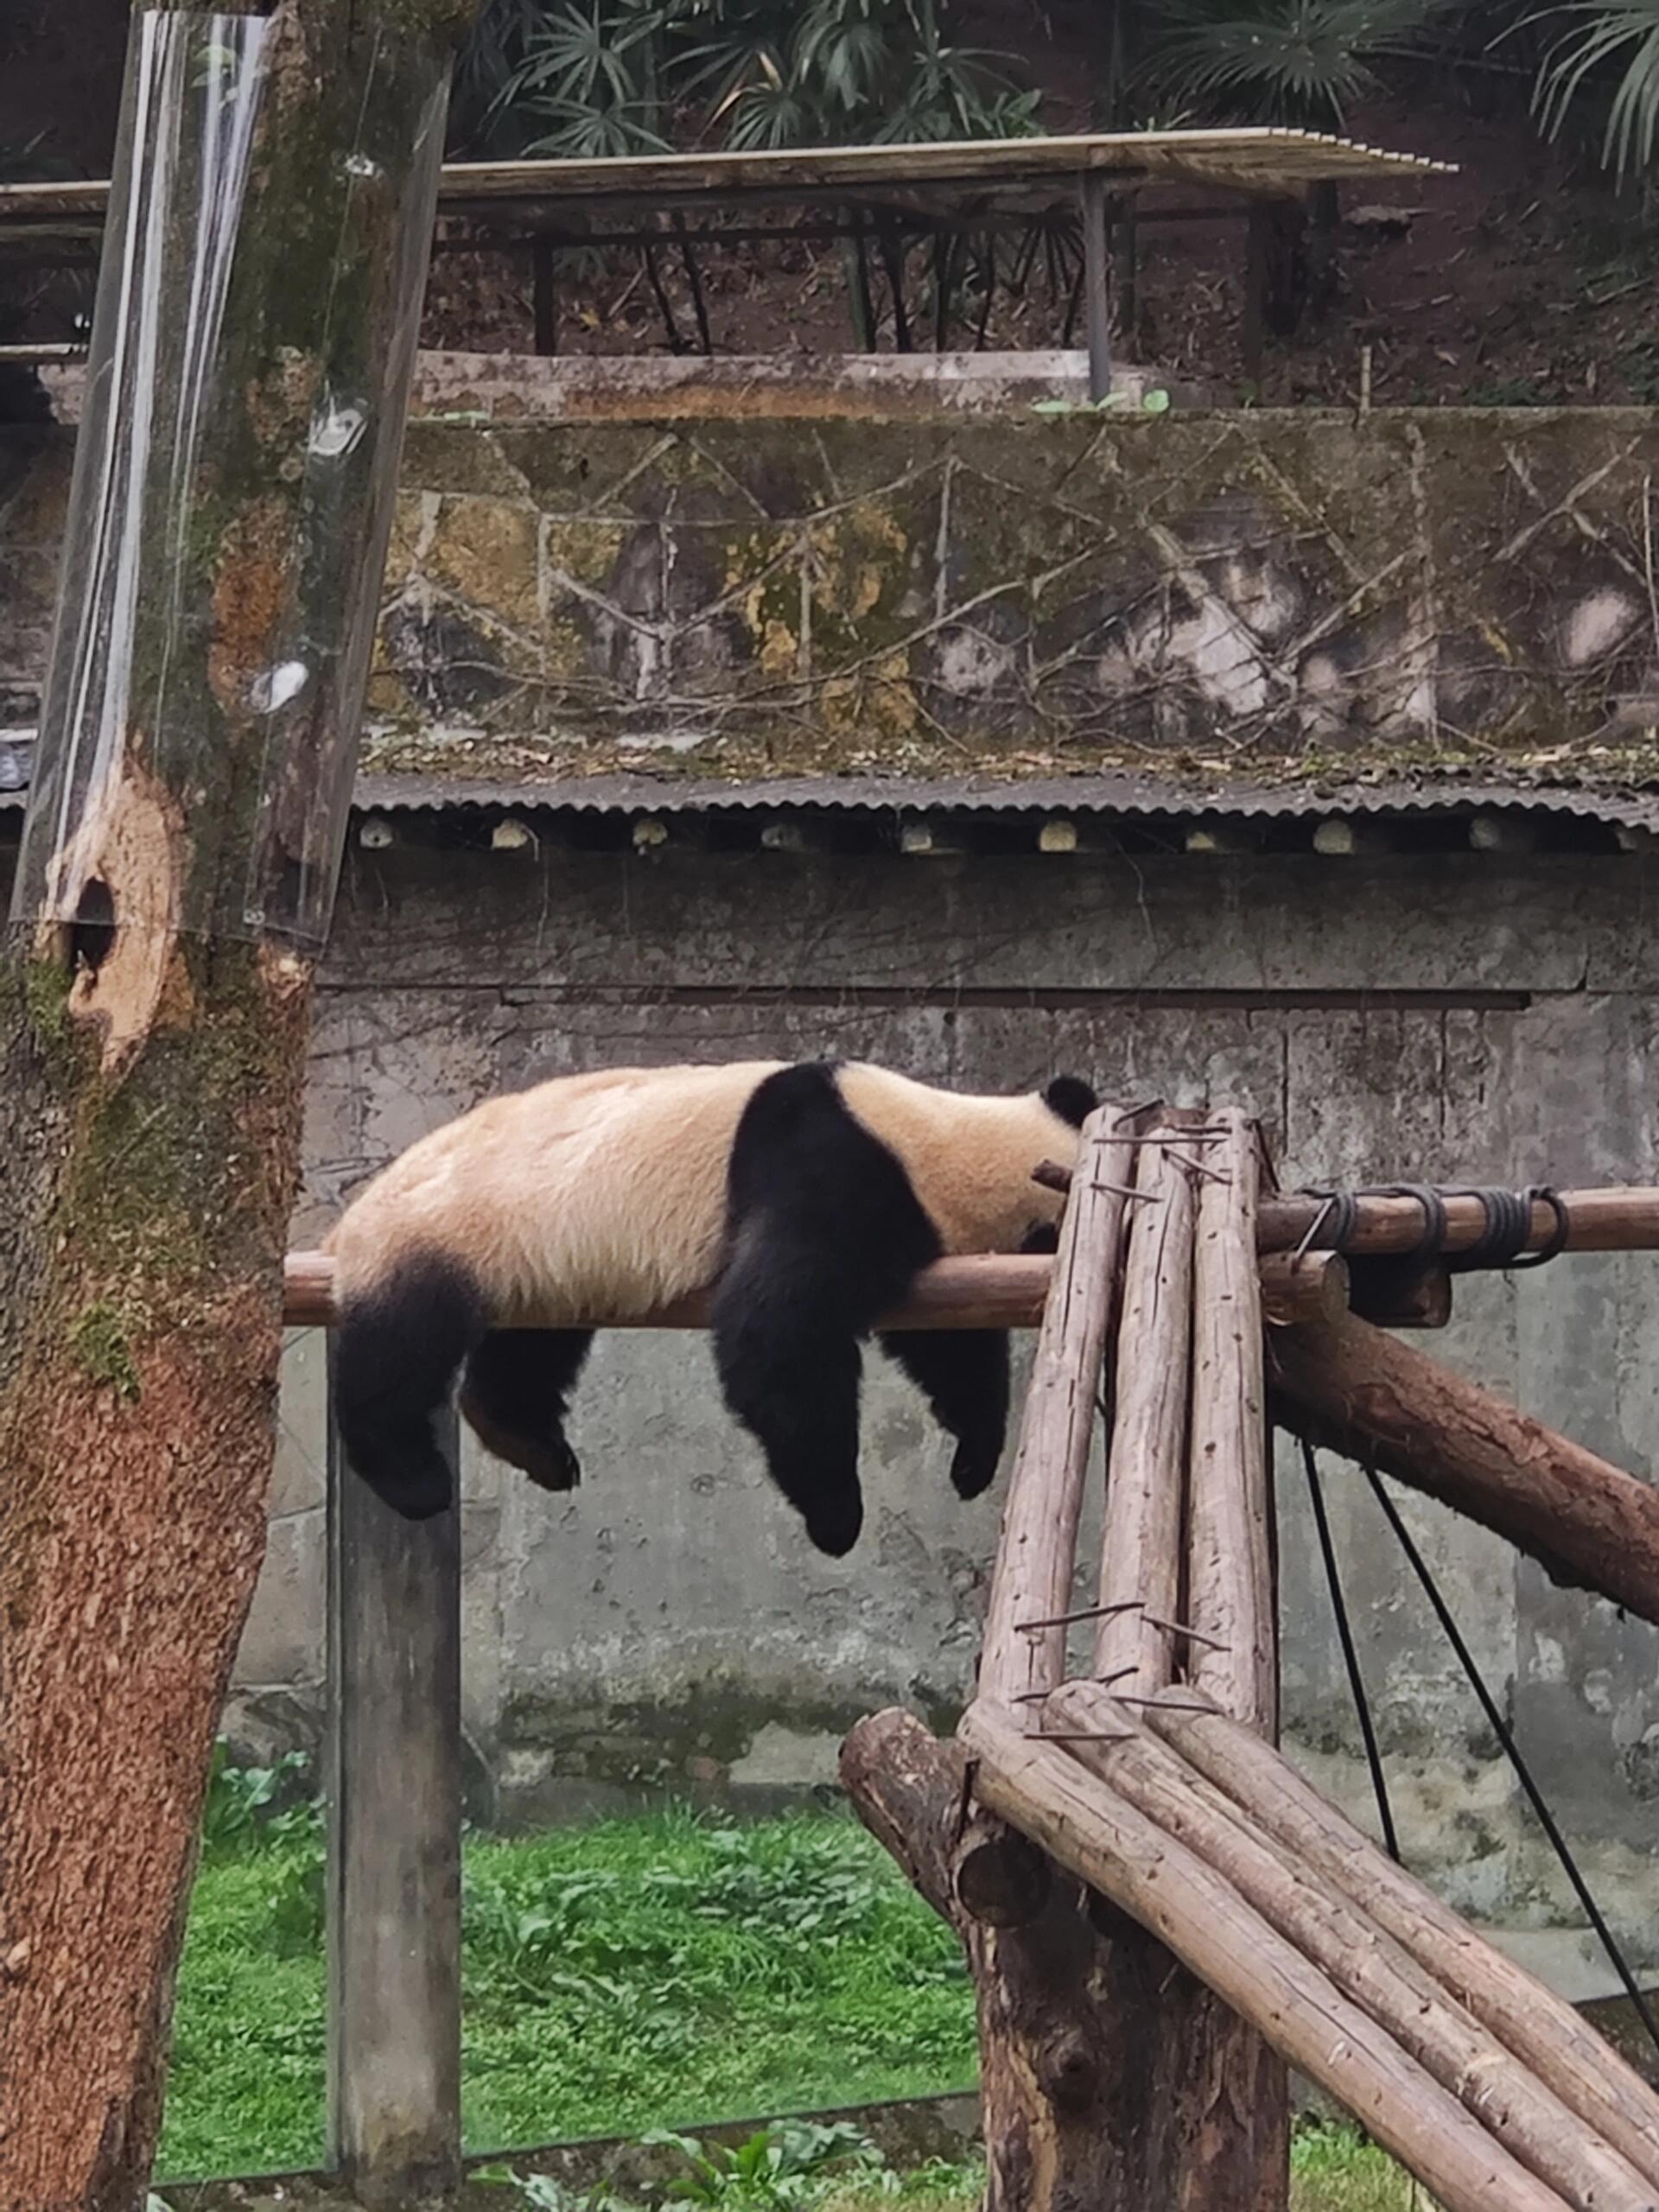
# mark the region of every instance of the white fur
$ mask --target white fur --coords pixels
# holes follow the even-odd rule
[[[725,1219],[728,1166],[740,1116],[756,1087],[786,1062],[620,1069],[555,1080],[487,1102],[416,1143],[364,1189],[325,1242],[336,1261],[336,1297],[344,1306],[382,1281],[403,1255],[419,1251],[454,1257],[473,1274],[497,1325],[635,1319],[709,1282],[715,1270]],[[839,1070],[840,1094],[856,1119],[897,1155],[949,1254],[1015,1249],[1033,1221],[1055,1219],[1060,1201],[1030,1179],[1043,1159],[1073,1160],[1078,1134],[1033,1093],[1007,1096],[959,1096],[863,1063]]]

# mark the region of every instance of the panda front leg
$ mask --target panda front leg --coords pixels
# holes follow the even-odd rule
[[[408,1519],[423,1520],[446,1510],[453,1498],[454,1474],[435,1438],[435,1416],[448,1400],[457,1369],[482,1338],[486,1322],[479,1287],[466,1270],[441,1257],[422,1255],[404,1261],[378,1281],[346,1300],[332,1346],[332,1394],[335,1424],[349,1464],[388,1506]]]
[[[881,1346],[923,1393],[941,1427],[957,1440],[950,1471],[951,1484],[963,1501],[978,1497],[990,1485],[997,1472],[1005,1441],[1010,1394],[1008,1338],[1005,1331],[895,1332],[880,1336]]]
[[[857,1327],[825,1290],[822,1268],[810,1250],[788,1251],[752,1237],[728,1265],[713,1300],[712,1330],[717,1370],[728,1409],[761,1445],[772,1478],[804,1517],[811,1543],[829,1555],[841,1558],[852,1549],[861,1529],[863,1508],[858,1474],[859,1398],[861,1364]]]
[[[569,1396],[593,1341],[592,1331],[516,1329],[492,1331],[469,1356],[460,1399],[460,1410],[486,1450],[524,1473],[537,1485],[555,1493],[572,1490],[580,1484],[580,1464],[563,1432]]]

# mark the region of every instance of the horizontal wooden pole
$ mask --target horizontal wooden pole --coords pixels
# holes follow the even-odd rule
[[[1659,1186],[1610,1186],[1560,1192],[1570,1221],[1565,1249],[1574,1252],[1659,1249]],[[1389,1197],[1358,1198],[1356,1225],[1343,1249],[1352,1256],[1411,1251],[1418,1245],[1423,1232],[1423,1209],[1416,1199]],[[1264,1199],[1259,1211],[1258,1249],[1266,1251],[1294,1248],[1319,1216],[1322,1201],[1300,1197]],[[1466,1250],[1478,1241],[1486,1224],[1482,1202],[1471,1197],[1446,1196],[1446,1228],[1441,1249],[1452,1253]],[[1527,1250],[1540,1249],[1554,1236],[1558,1224],[1554,1209],[1545,1202],[1534,1203]]]
[[[1539,1560],[1556,1581],[1598,1592],[1651,1622],[1659,1623],[1659,1487],[1637,1479],[1381,1329],[1351,1316],[1336,1325],[1275,1331],[1269,1342],[1274,1415],[1284,1426],[1397,1478],[1501,1535]]]
[[[1050,1256],[1008,1255],[945,1259],[919,1275],[906,1306],[876,1324],[882,1330],[1033,1328],[1040,1325],[1054,1263]],[[317,1250],[290,1253],[285,1264],[284,1320],[292,1327],[333,1325],[334,1319],[333,1256]],[[601,1314],[558,1317],[559,1327],[699,1330],[709,1326],[709,1294],[700,1292],[644,1316],[613,1318]]]
[[[1061,1748],[1026,1737],[1007,1709],[974,1704],[957,1732],[975,1765],[974,1789],[980,1801],[1030,1836],[1063,1866],[1139,1921],[1242,2017],[1250,2020],[1287,2062],[1305,2071],[1424,2182],[1449,2212],[1564,2212],[1568,2201],[1521,2165],[1387,2031],[1356,2005],[1211,1867]]]

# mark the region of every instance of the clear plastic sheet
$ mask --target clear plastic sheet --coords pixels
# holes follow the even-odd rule
[[[274,16],[142,10],[135,16],[32,800],[12,906],[17,922],[111,918],[132,925],[320,945],[327,933],[346,819],[442,154],[448,56],[420,39],[384,36],[345,57],[308,54],[292,10]]]

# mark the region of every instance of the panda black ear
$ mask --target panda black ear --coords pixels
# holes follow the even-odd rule
[[[1097,1095],[1090,1084],[1077,1077],[1061,1076],[1051,1080],[1043,1094],[1044,1103],[1052,1112],[1075,1128],[1080,1128],[1089,1115],[1096,1110],[1099,1103]]]

